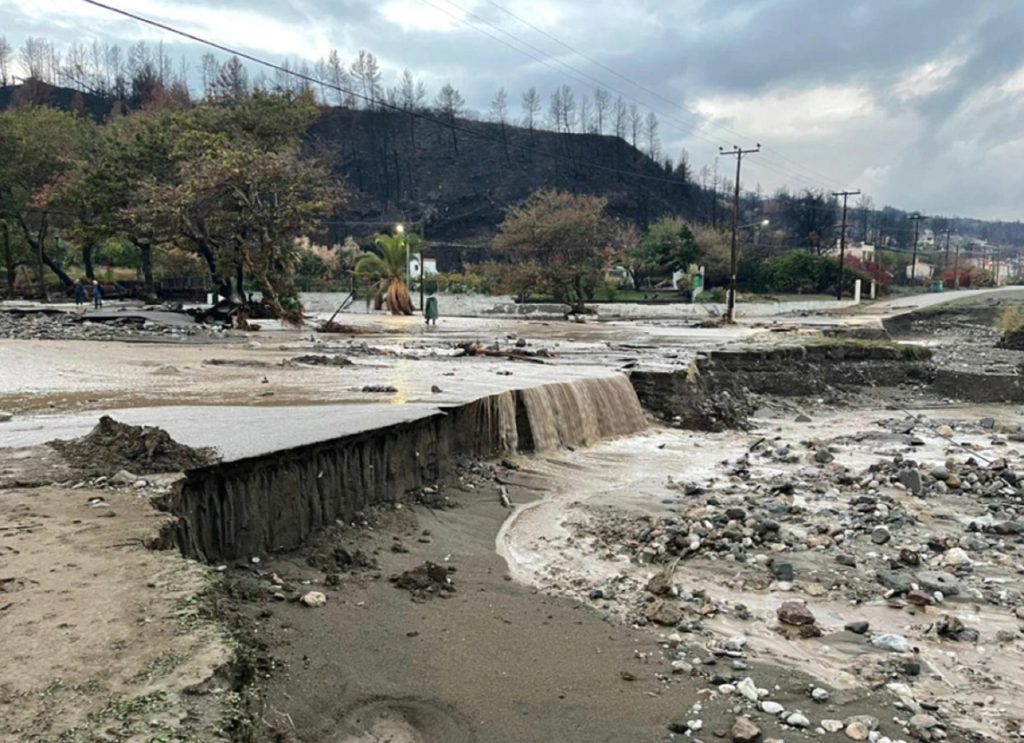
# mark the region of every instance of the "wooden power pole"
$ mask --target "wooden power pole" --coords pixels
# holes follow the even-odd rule
[[[737,244],[737,237],[740,200],[740,188],[741,166],[743,155],[759,153],[762,146],[758,143],[754,149],[743,149],[735,145],[732,150],[727,151],[720,147],[719,150],[721,155],[736,156],[736,174],[734,188],[734,202],[732,220],[732,230],[730,260],[730,286],[728,295],[726,323],[731,324],[735,323],[735,310],[737,286],[737,265],[738,261]]]
[[[845,258],[846,231],[847,215],[847,200],[850,195],[860,195],[861,191],[857,190],[855,191],[849,191],[833,192],[833,196],[837,197],[841,196],[843,200],[842,213],[842,222],[840,238],[839,282],[837,289],[837,300],[842,300],[844,280]]]

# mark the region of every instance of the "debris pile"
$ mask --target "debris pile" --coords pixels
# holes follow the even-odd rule
[[[108,416],[103,416],[91,432],[83,437],[71,440],[56,440],[48,443],[71,464],[82,471],[94,475],[110,477],[121,471],[142,474],[177,472],[205,466],[217,461],[215,453],[208,449],[197,449],[175,442],[167,432],[159,427],[130,425],[119,422]]]
[[[411,592],[414,600],[427,600],[435,597],[446,598],[456,590],[449,573],[456,571],[454,566],[444,566],[428,561],[414,568],[403,572],[399,575],[393,575],[388,579],[398,588]]]

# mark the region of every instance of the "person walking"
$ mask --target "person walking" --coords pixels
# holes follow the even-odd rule
[[[436,323],[439,316],[439,310],[437,296],[432,295],[427,298],[424,310],[425,321],[427,325],[434,324],[436,327]]]
[[[98,281],[93,280],[92,296],[95,309],[100,309],[102,306],[103,293]]]
[[[76,305],[76,307],[80,309],[84,307],[87,298],[85,285],[81,279],[75,284],[74,290],[74,294]]]

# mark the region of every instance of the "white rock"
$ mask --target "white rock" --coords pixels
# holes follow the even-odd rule
[[[783,705],[774,701],[761,701],[760,706],[761,710],[770,715],[779,715],[784,709]]]
[[[327,599],[326,595],[318,591],[310,591],[302,596],[300,600],[305,606],[312,607],[322,607],[327,603]]]
[[[131,485],[138,481],[139,477],[126,470],[121,470],[111,477],[109,481],[111,484],[118,485]]]
[[[701,730],[703,726],[703,722],[700,720],[689,720],[686,724],[688,729],[691,731],[697,731]]]
[[[950,567],[954,567],[971,564],[972,561],[967,552],[960,547],[955,547],[946,551],[942,556],[940,561],[943,566]]]
[[[894,652],[909,652],[911,648],[909,641],[903,636],[895,634],[877,634],[871,638],[870,643],[876,647]]]
[[[725,649],[732,651],[742,651],[748,643],[748,638],[742,635],[738,635],[729,638],[725,643]]]
[[[810,725],[809,719],[801,713],[794,713],[785,718],[786,723],[794,727],[805,728]]]
[[[736,690],[744,697],[753,702],[757,702],[759,697],[756,685],[751,677],[746,677],[737,685]]]
[[[823,688],[817,687],[812,690],[811,695],[812,699],[817,702],[823,702],[827,701],[830,697],[829,692]]]
[[[843,729],[844,726],[842,720],[830,719],[821,720],[821,726],[827,733],[836,733]]]

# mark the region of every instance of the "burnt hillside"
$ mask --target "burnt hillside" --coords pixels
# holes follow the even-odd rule
[[[672,179],[665,169],[620,138],[590,134],[563,134],[463,119],[449,123],[434,114],[415,115],[397,111],[373,111],[326,107],[309,132],[309,150],[326,158],[357,194],[344,212],[327,219],[328,240],[336,242],[349,235],[362,238],[391,223],[401,220],[422,231],[433,245],[457,245],[467,258],[476,258],[491,241],[507,207],[542,187],[606,196],[611,214],[643,225],[665,213],[694,214],[694,200],[700,197],[696,186]],[[133,102],[34,81],[19,85],[0,87],[0,110],[19,105],[47,105],[78,112],[101,122],[130,110]]]
[[[620,138],[590,134],[564,134],[458,119],[455,129],[443,123],[399,112],[338,110],[327,109],[311,131],[311,146],[329,157],[359,196],[334,227],[359,233],[358,222],[404,220],[424,227],[428,239],[486,245],[501,221],[506,208],[541,187],[606,196],[611,214],[643,224],[663,214],[692,211],[691,200],[696,198],[695,187],[673,179],[659,165]]]

